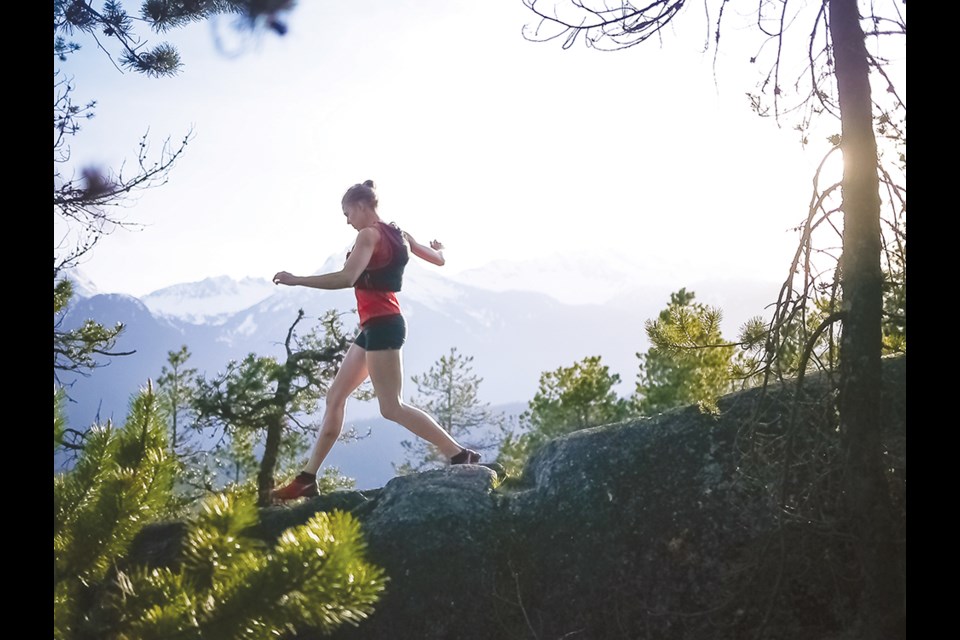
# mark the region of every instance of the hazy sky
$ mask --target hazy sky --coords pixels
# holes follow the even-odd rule
[[[289,14],[289,35],[237,36],[228,17],[167,34],[180,49],[186,66],[177,78],[153,79],[118,72],[92,42],[59,67],[75,79],[75,102],[97,99],[97,115],[72,143],[75,166],[132,164],[140,136],[149,128],[152,147],[158,151],[167,135],[176,141],[193,128],[194,137],[164,186],[143,193],[123,212],[127,220],[147,225],[140,232],[118,232],[102,240],[82,269],[103,290],[141,295],[168,285],[222,274],[268,278],[281,268],[301,275],[315,271],[331,253],[341,251],[356,235],[341,216],[340,199],[346,187],[370,177],[378,182],[382,214],[423,240],[438,238],[445,243],[452,272],[498,259],[528,258],[581,249],[624,252],[645,264],[669,265],[684,278],[719,276],[782,279],[796,239],[790,229],[805,216],[813,168],[828,145],[816,138],[805,152],[796,132],[752,114],[745,93],[754,90],[763,68],[748,64],[749,51],[734,29],[722,47],[714,75],[713,50],[702,52],[708,31],[702,8],[688,6],[662,38],[618,53],[527,42],[520,30],[535,17],[517,0],[346,0],[301,3]]]

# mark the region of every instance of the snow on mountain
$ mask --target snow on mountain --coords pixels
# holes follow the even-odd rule
[[[170,286],[151,293],[141,299],[154,314],[172,317],[194,324],[204,324],[221,325],[234,314],[257,304],[275,293],[277,287],[265,279],[248,277],[241,280],[236,280],[227,276],[219,276],[205,279],[201,281]]]
[[[342,251],[334,253],[328,257],[318,270],[314,271],[311,275],[315,275],[339,271],[343,266],[346,260],[346,255],[350,248],[345,247]]]
[[[631,275],[630,265],[569,257],[563,264],[504,263],[473,271],[478,287],[466,283],[448,270],[413,260],[406,271],[399,302],[408,321],[408,340],[404,347],[405,398],[417,391],[408,376],[425,371],[454,346],[463,354],[475,356],[474,371],[482,380],[480,399],[495,404],[528,401],[536,392],[540,374],[596,354],[622,379],[618,394],[631,394],[639,364],[635,354],[649,348],[643,322],[656,316],[668,301],[670,293],[684,286],[695,291],[698,301],[722,307],[725,315],[724,337],[734,337],[736,327],[751,315],[761,314],[777,289],[762,281],[660,281],[639,269]],[[143,302],[126,295],[99,295],[79,300],[64,323],[68,329],[90,317],[109,326],[122,321],[126,326],[115,350],[136,352],[128,356],[103,359],[106,365],[89,377],[78,377],[70,387],[69,422],[83,428],[96,418],[122,420],[131,395],[149,379],[156,380],[170,353],[186,345],[191,353],[190,366],[209,376],[249,353],[283,357],[283,341],[301,308],[307,316],[297,330],[307,332],[328,309],[340,310],[348,336],[356,330],[355,296],[352,289],[330,291],[301,287],[287,287],[253,279],[211,278],[202,282],[175,286],[153,293]],[[363,485],[393,475],[390,463],[397,461],[399,440],[411,436],[395,425],[384,425],[367,444],[344,447],[343,467]],[[349,402],[348,426],[378,415],[375,402]],[[561,298],[613,295],[606,304],[568,303]],[[344,263],[342,252],[323,265],[319,272],[335,271]],[[217,324],[192,322],[197,318],[214,318],[228,316]]]
[[[402,297],[407,300],[413,300],[436,311],[440,311],[450,303],[462,299],[464,295],[463,287],[456,281],[442,274],[437,266],[425,266],[418,260],[411,260],[405,269],[404,276],[404,283]]]
[[[75,298],[90,298],[100,293],[93,281],[89,279],[83,271],[77,268],[74,268],[67,271],[66,276],[73,284],[73,291]]]
[[[663,279],[665,275],[639,265],[635,259],[618,254],[581,253],[518,261],[497,261],[481,267],[452,274],[449,269],[426,264],[416,259],[410,260],[404,276],[404,299],[413,300],[436,311],[441,311],[445,305],[463,298],[463,285],[492,292],[517,291],[531,291],[545,294],[567,304],[603,304],[636,287],[637,282]],[[274,304],[284,307],[294,305],[286,287],[277,287],[265,279],[248,278],[237,280],[220,275],[197,282],[173,285],[149,294],[141,299],[152,312],[194,324],[222,325],[233,315],[280,293]],[[313,274],[327,273],[339,270],[344,263],[347,248],[328,257]]]

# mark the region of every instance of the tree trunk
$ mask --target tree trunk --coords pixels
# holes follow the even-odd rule
[[[841,386],[839,404],[844,454],[845,499],[863,568],[864,597],[861,609],[864,637],[879,640],[905,638],[905,589],[895,537],[890,496],[882,466],[880,434],[882,270],[881,263],[880,207],[876,140],[874,136],[868,58],[856,0],[830,0],[830,23],[841,116],[841,148],[843,153],[842,208],[844,215],[843,250],[841,261],[842,300],[845,313],[840,354]]]
[[[274,487],[274,474],[277,461],[283,426],[283,415],[279,414],[271,419],[267,427],[267,436],[257,480],[259,501],[260,506],[267,506],[271,505],[270,493]]]
[[[258,488],[259,502],[261,506],[268,506],[272,503],[270,494],[274,486],[274,478],[285,420],[284,410],[291,402],[291,387],[294,365],[289,357],[278,375],[277,386],[272,405],[274,409],[267,421],[267,436],[258,476]]]
[[[177,416],[179,408],[175,402],[172,412],[172,425],[171,448],[171,452],[175,452],[177,441]],[[174,398],[179,398],[179,389],[175,384],[174,391]]]

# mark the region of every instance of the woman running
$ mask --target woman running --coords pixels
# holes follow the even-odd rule
[[[346,399],[369,375],[384,418],[398,423],[436,446],[453,464],[478,463],[481,454],[461,446],[429,414],[402,402],[403,373],[401,351],[406,335],[406,325],[395,293],[401,289],[403,270],[409,259],[408,246],[414,255],[437,265],[444,265],[443,245],[435,240],[428,246],[417,243],[414,238],[394,225],[383,223],[378,214],[378,201],[373,180],[348,188],[342,200],[342,207],[347,223],[359,232],[343,268],[338,272],[301,277],[282,271],[273,276],[274,284],[295,285],[324,289],[355,288],[361,330],[347,352],[329,389],[319,435],[304,470],[287,485],[271,492],[275,500],[286,500],[317,495],[316,474],[343,429]]]

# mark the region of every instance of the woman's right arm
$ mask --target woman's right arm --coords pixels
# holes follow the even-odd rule
[[[294,286],[303,286],[328,290],[349,288],[353,286],[369,263],[379,237],[379,231],[374,228],[365,228],[360,231],[355,245],[341,271],[326,274],[307,276],[296,276],[285,271],[278,272],[273,278],[273,283]]]
[[[411,252],[418,257],[438,266],[442,266],[446,263],[442,252],[444,248],[443,244],[436,240],[431,241],[429,247],[418,243],[408,232],[403,232],[404,236],[407,240],[410,246]]]

